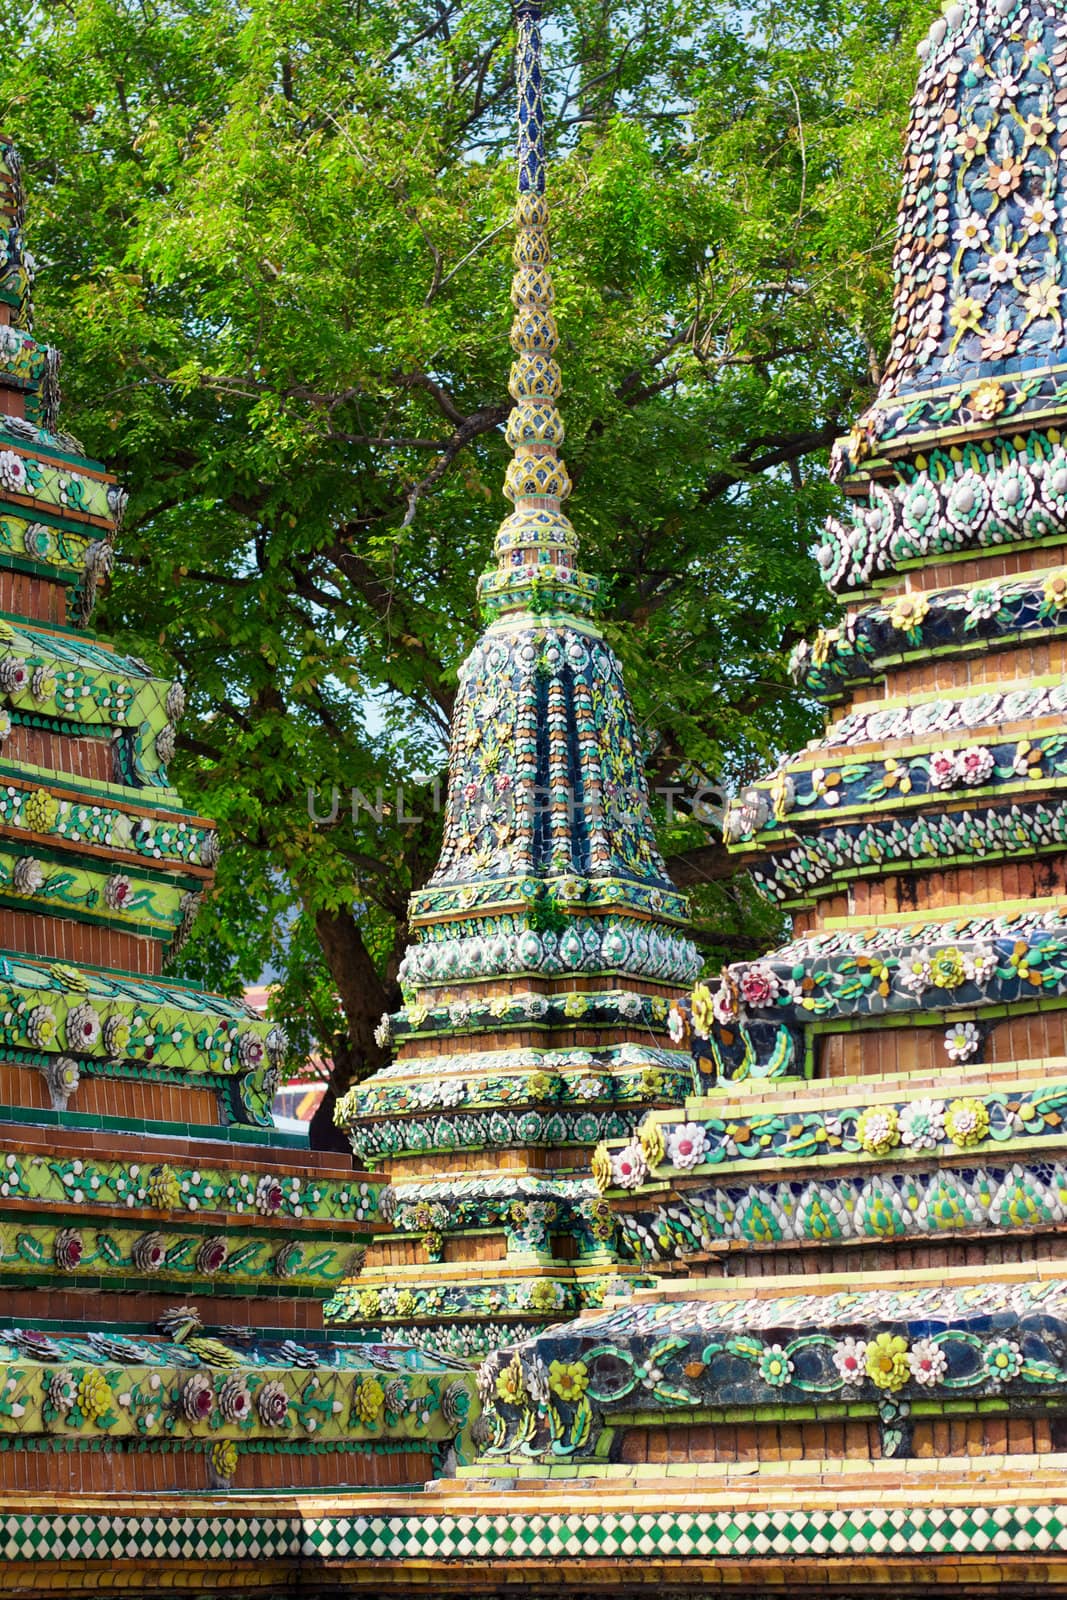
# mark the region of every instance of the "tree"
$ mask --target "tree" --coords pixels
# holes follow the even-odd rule
[[[462,0],[51,0],[31,10],[0,0],[9,49],[0,65],[2,123],[23,147],[31,195],[30,234],[40,265],[38,328],[65,352],[65,424],[118,470],[133,490],[117,574],[100,623],[160,670],[183,674],[191,697],[174,773],[186,800],[219,819],[226,845],[216,897],[181,959],[180,971],[232,990],[272,963],[282,977],[278,1006],[299,1045],[332,1053],[340,1085],[381,1062],[372,1027],[397,994],[407,895],[432,869],[438,832],[433,806],[413,806],[417,775],[440,772],[458,667],[478,630],[473,588],[501,516],[511,200],[511,26],[506,6]],[[823,468],[826,448],[867,396],[886,337],[899,143],[926,6],[911,0],[799,0],[732,11],[705,0],[558,0],[547,22],[551,175],[572,505],[586,564],[608,578],[607,631],[629,674],[657,790],[690,789],[694,772],[736,784],[809,737],[818,719],[786,684],[788,649],[831,610],[805,546],[832,499]],[[664,805],[663,839],[679,879],[693,894],[708,960],[759,948],[777,934],[775,915],[728,878],[716,830]],[[340,822],[328,828],[309,817],[308,790],[327,814],[336,787]],[[353,789],[378,809],[347,817]]]

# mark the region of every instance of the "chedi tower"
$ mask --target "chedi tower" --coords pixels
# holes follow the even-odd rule
[[[692,1084],[691,1065],[666,1034],[669,1005],[699,970],[695,949],[684,933],[688,909],[669,881],[656,845],[633,715],[617,661],[594,622],[597,581],[576,568],[577,537],[562,508],[571,484],[558,450],[564,438],[545,187],[539,3],[518,10],[518,185],[508,441],[513,450],[504,491],[515,507],[496,535],[497,566],[479,584],[488,626],[464,666],[452,730],[444,843],[437,869],[410,905],[415,938],[400,969],[408,1002],[385,1026],[397,1042],[396,1062],[351,1091],[337,1113],[362,1159],[390,1173],[393,1230],[369,1251],[360,1279],[335,1298],[327,1314],[472,1354],[601,1299],[610,1269],[611,1220],[586,1175],[588,1154],[601,1138],[628,1135],[649,1106],[676,1104]]]
[[[107,471],[57,426],[56,354],[32,334],[32,263],[23,246],[21,173],[15,150],[0,140],[0,1288],[0,1493],[5,1498],[6,1562],[153,1562],[164,1550],[204,1569],[264,1549],[202,1515],[179,1532],[161,1497],[214,1490],[213,1509],[226,1522],[224,1492],[423,1481],[441,1463],[468,1417],[471,1382],[409,1353],[326,1338],[320,1307],[376,1226],[379,1184],[341,1155],[310,1154],[304,1141],[273,1129],[271,1105],[285,1038],[243,1004],[167,979],[163,969],[212,879],[217,850],[214,824],[183,807],[166,774],[184,693],[88,629],[97,587],[109,568],[124,497]],[[124,1494],[146,1513],[132,1536],[98,1513]],[[22,1592],[52,1583],[76,1592],[70,1567],[10,1579]],[[63,1515],[48,1518],[48,1495],[65,1493]]]

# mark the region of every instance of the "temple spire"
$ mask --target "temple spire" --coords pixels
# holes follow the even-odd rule
[[[515,312],[509,339],[514,354],[508,388],[514,402],[505,433],[513,454],[505,475],[504,492],[515,508],[499,528],[494,547],[496,568],[485,575],[479,588],[483,606],[491,616],[505,610],[590,609],[597,590],[595,579],[573,570],[578,538],[561,508],[571,491],[570,475],[559,453],[566,430],[556,402],[563,386],[556,354],[560,339],[553,312],[555,293],[552,277],[545,180],[544,117],[541,54],[541,0],[524,0],[517,11],[517,195],[511,299]]]

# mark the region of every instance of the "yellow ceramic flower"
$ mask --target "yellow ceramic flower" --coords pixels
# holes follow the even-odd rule
[[[932,958],[930,964],[932,982],[937,986],[944,989],[954,989],[966,981],[966,975],[962,954],[958,949],[951,947],[937,952]]]
[[[598,1189],[602,1194],[610,1185],[612,1176],[610,1159],[606,1145],[601,1143],[596,1146],[591,1161],[591,1173]]]
[[[832,653],[834,647],[840,639],[840,629],[820,629],[813,640],[811,650],[811,660],[816,667],[825,665]]]
[[[967,1148],[976,1145],[987,1137],[989,1129],[989,1114],[986,1106],[977,1100],[968,1098],[955,1100],[951,1104],[945,1118],[945,1130],[949,1138],[960,1148]]]
[[[884,1153],[899,1143],[897,1110],[891,1106],[867,1108],[857,1120],[856,1135],[862,1148],[872,1154]]]
[[[582,1361],[569,1362],[551,1361],[549,1368],[549,1387],[559,1398],[566,1402],[577,1402],[586,1390],[588,1383],[588,1373],[586,1365]]]
[[[1002,385],[995,380],[985,380],[961,400],[960,404],[971,411],[978,420],[991,421],[1000,414],[1007,401],[1007,395]]]
[[[577,992],[566,995],[563,1008],[565,1016],[572,1018],[581,1017],[587,1011],[589,1003],[587,996]]]
[[[76,1398],[78,1407],[86,1421],[91,1422],[96,1420],[109,1410],[112,1402],[112,1395],[110,1387],[100,1372],[95,1370],[88,1370],[79,1381],[76,1390]]]
[[[57,818],[59,809],[59,801],[46,790],[34,790],[27,795],[23,803],[23,820],[28,830],[37,833],[46,833],[51,831]]]
[[[362,1422],[369,1424],[377,1417],[382,1408],[384,1400],[384,1389],[376,1378],[370,1377],[362,1381],[355,1389],[353,1398],[355,1411]]]
[[[401,1316],[411,1316],[415,1314],[418,1303],[415,1294],[411,1291],[406,1289],[399,1292],[397,1299],[397,1313]]]
[[[880,1388],[893,1392],[902,1388],[908,1380],[910,1370],[907,1358],[907,1343],[903,1337],[884,1332],[879,1334],[868,1344],[866,1356],[866,1371],[873,1383]]]
[[[526,1087],[529,1098],[533,1100],[544,1100],[550,1095],[553,1085],[553,1079],[547,1073],[534,1073],[527,1080]]]
[[[655,1167],[662,1163],[665,1157],[665,1144],[661,1127],[658,1123],[649,1122],[642,1125],[639,1131],[639,1139],[643,1153],[650,1169]]]
[[[173,1210],[181,1205],[181,1190],[179,1180],[172,1169],[164,1164],[151,1174],[148,1184],[148,1196],[150,1203],[154,1208],[162,1210]]]
[[[897,597],[890,608],[889,619],[892,626],[899,631],[910,631],[919,627],[929,611],[929,605],[925,596],[920,593],[906,593]]]
[[[1043,585],[1043,595],[1046,604],[1058,610],[1067,605],[1067,573],[1058,573],[1047,578]]]
[[[239,1458],[236,1446],[231,1441],[219,1441],[213,1445],[210,1454],[211,1465],[219,1479],[230,1481],[236,1473]]]
[[[517,1352],[509,1364],[498,1374],[495,1386],[497,1396],[506,1404],[520,1406],[526,1402],[526,1390],[520,1360]]]
[[[360,1292],[358,1297],[359,1313],[363,1319],[372,1319],[378,1315],[380,1308],[380,1295],[378,1289],[365,1289]]]
[[[707,1037],[710,1033],[713,1019],[712,998],[711,991],[705,983],[697,983],[694,987],[691,998],[692,1030],[702,1037]]]

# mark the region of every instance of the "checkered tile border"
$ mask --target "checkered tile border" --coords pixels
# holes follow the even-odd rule
[[[286,1517],[13,1515],[2,1520],[3,1554],[6,1561],[259,1559],[380,1560],[511,1560],[533,1558],[764,1558],[1034,1554],[1067,1551],[1067,1506],[1004,1506],[751,1511],[724,1509],[702,1512],[456,1515],[410,1514],[341,1516],[302,1520]]]

